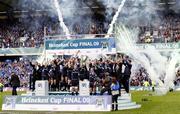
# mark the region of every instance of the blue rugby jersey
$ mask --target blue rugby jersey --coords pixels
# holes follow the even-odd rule
[[[111,86],[112,95],[118,95],[119,94],[120,86],[118,80],[116,83],[112,83]]]

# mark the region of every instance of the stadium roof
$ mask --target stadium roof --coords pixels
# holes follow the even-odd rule
[[[22,11],[26,12],[27,11],[28,13],[28,10],[32,10],[34,11],[38,10],[42,11],[45,9],[38,6],[39,4],[38,2],[42,1],[40,0],[0,0],[0,15],[0,19],[4,19],[2,18],[1,18],[3,15],[5,19],[5,17],[7,14],[12,15],[14,15],[15,12],[16,14]],[[91,12],[96,12],[104,14],[103,13],[105,12],[105,8],[106,8],[103,4],[104,1],[108,1],[108,0],[75,0],[77,2],[81,2],[84,4],[79,6],[80,8],[87,7],[91,9],[93,11]],[[175,5],[178,0],[153,0],[161,7],[157,7],[160,9],[158,10],[171,9],[171,6]],[[129,0],[127,1],[131,3],[130,4],[125,4],[128,5],[133,5],[132,2],[137,1],[135,0]],[[29,6],[29,4],[24,5],[21,3],[27,3],[27,2],[31,4]],[[35,4],[31,3],[31,1],[35,1]],[[116,0],[117,2],[121,2],[121,0]],[[59,1],[63,2],[65,0],[59,0]],[[110,0],[109,1],[113,1],[114,0]],[[41,0],[43,1],[45,0]],[[70,0],[72,1],[74,0],[72,0]]]
[[[27,0],[0,0],[0,12],[11,10],[19,10],[24,9],[21,3],[23,2],[21,1],[27,1]],[[90,7],[94,7],[98,6],[98,3],[105,1],[109,1],[107,0],[75,0],[78,1],[83,2],[90,5],[94,5]],[[154,0],[156,1],[160,4],[172,5],[176,3],[178,0]],[[133,0],[127,0],[130,1],[135,1]],[[29,0],[28,1],[32,1],[33,0]],[[38,3],[39,0],[37,0]],[[64,0],[59,0],[62,1]]]
[[[11,2],[14,0],[0,0],[0,11],[2,12],[3,11],[7,11],[8,9],[12,9]]]

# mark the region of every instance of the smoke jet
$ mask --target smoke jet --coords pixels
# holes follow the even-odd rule
[[[131,30],[122,25],[117,25],[116,30],[116,41],[117,51],[125,53],[134,59],[135,62],[141,64],[147,71],[149,75],[150,79],[156,83],[158,87],[157,92],[159,94],[165,94],[167,93],[169,89],[174,87],[175,73],[176,66],[178,63],[180,54],[175,50],[170,54],[171,56],[170,58],[165,55],[163,55],[157,50],[152,46],[147,46],[149,47],[145,49],[141,51],[142,50],[139,50],[135,40],[138,36],[138,29],[136,28]]]
[[[70,38],[70,33],[67,27],[64,22],[62,14],[60,10],[60,6],[57,0],[54,0],[54,4],[56,8],[57,14],[58,12],[58,17],[60,24],[61,28],[62,26],[63,31],[69,40]]]
[[[116,19],[117,20],[120,13],[126,1],[127,0],[122,0],[121,4],[119,5],[118,10],[115,14],[112,21],[111,22],[109,26],[109,27],[106,37],[105,35],[106,38],[109,37],[110,33],[111,35],[113,31],[114,25],[116,23]]]

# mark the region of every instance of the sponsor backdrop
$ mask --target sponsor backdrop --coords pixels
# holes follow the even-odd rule
[[[74,54],[78,52],[85,54],[90,53],[98,54],[103,53],[116,53],[116,49],[115,42],[114,38],[96,38],[92,39],[79,39],[63,40],[46,40],[45,43],[45,48],[47,53],[50,54]]]
[[[111,100],[111,96],[5,96],[4,99],[2,107],[2,110],[17,110],[42,111],[110,111],[111,109],[111,105],[112,101]]]

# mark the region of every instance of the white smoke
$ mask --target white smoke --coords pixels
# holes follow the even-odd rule
[[[54,0],[54,4],[57,12],[59,21],[60,21],[60,26],[62,27],[63,31],[63,33],[64,31],[66,36],[69,40],[70,38],[70,33],[67,27],[64,22],[64,20],[62,14],[60,10],[61,10],[60,7],[60,6],[57,0]]]
[[[24,12],[28,12],[25,16],[22,12],[22,21],[23,21],[25,25],[27,25],[30,31],[35,29],[33,28],[37,27],[35,28],[39,28],[43,25],[42,24],[41,22],[45,22],[48,20],[54,23],[54,26],[58,18],[60,23],[63,27],[64,28],[63,30],[60,26],[59,29],[60,33],[61,31],[66,30],[66,32],[68,31],[67,28],[70,31],[69,34],[71,34],[71,28],[72,29],[74,24],[79,23],[83,26],[85,21],[86,23],[91,21],[91,19],[84,18],[82,15],[88,15],[88,14],[91,15],[90,11],[91,12],[89,7],[87,7],[82,10],[81,8],[86,6],[85,4],[79,1],[73,0],[21,0],[17,3],[12,4],[20,8],[18,9]],[[38,14],[43,16],[37,16],[40,18],[35,18],[35,16],[33,16],[33,13]],[[78,14],[80,13],[78,12],[84,12],[79,15]],[[63,20],[64,24],[60,22],[63,22],[60,20]],[[62,25],[64,25],[68,26],[66,27]],[[62,31],[61,36],[62,34],[63,36],[63,32]],[[85,16],[88,17],[92,17],[90,16]],[[67,34],[68,34],[68,33],[66,33],[64,35]],[[58,9],[59,11],[56,10]],[[28,17],[31,16],[33,17]],[[56,5],[55,3],[56,1]],[[82,5],[84,6],[81,6]],[[34,24],[35,23],[37,24]],[[53,27],[52,28],[53,30]]]
[[[174,4],[169,8],[175,11],[177,13],[179,13],[180,11],[180,1],[179,0],[175,0],[170,3]]]
[[[159,16],[157,12],[158,7],[159,7],[157,3],[155,2],[158,0],[134,0],[130,2],[126,5],[124,7],[122,11],[120,16],[119,21],[128,25],[130,24],[136,26],[140,26],[138,25],[145,26],[158,26],[158,25],[160,22]]]
[[[70,35],[69,28],[70,28],[69,26],[67,27],[64,21],[64,18],[72,18],[75,14],[77,12],[77,8],[79,4],[77,1],[68,0],[60,1],[60,2],[57,0],[22,0],[24,1],[19,1],[18,5],[22,11],[28,12],[29,16],[25,17],[21,16],[23,17],[24,24],[27,25],[29,31],[33,31],[37,30],[34,28],[38,28],[37,29],[42,27],[41,22],[45,22],[49,19],[48,18],[58,19],[59,21],[59,30],[61,30],[64,32],[68,39],[70,39]],[[42,64],[43,62],[47,60],[47,58],[52,58],[52,56],[46,55],[45,50],[44,50],[42,54],[42,55],[37,58],[37,61]],[[36,17],[33,15],[38,13],[43,15],[38,18],[34,18]],[[46,15],[45,16],[42,14],[45,14],[41,12],[45,11]],[[81,20],[78,17],[79,21]],[[72,19],[76,20],[75,18]]]
[[[174,53],[172,53],[170,58],[171,58],[168,63],[168,65],[166,71],[166,76],[164,80],[166,88],[174,88],[174,86],[173,82],[176,76],[176,66],[180,59],[179,60],[180,54],[176,51],[176,50],[172,52]]]
[[[149,58],[147,54],[143,54],[145,53],[144,51],[140,53],[138,53],[138,46],[137,48],[136,43],[134,39],[136,39],[138,37],[137,33],[138,33],[137,31],[139,30],[135,29],[130,30],[124,26],[120,26],[116,25],[117,26],[116,31],[116,36],[117,40],[116,42],[117,50],[121,52],[125,53],[132,57],[136,62],[137,60],[139,64],[140,64],[147,69],[147,71],[149,74],[152,80],[156,81],[157,83],[161,83],[161,82],[154,69],[154,67],[151,67],[151,64],[153,60],[150,59],[152,58]]]
[[[117,50],[120,52],[126,53],[127,54],[133,58],[136,63],[137,64],[141,64],[147,71],[149,75],[150,79],[157,83],[157,85],[161,88],[157,90],[162,93],[160,94],[166,94],[169,89],[174,87],[175,73],[176,65],[178,64],[179,58],[178,58],[180,55],[176,50],[171,53],[171,57],[169,58],[165,55],[163,55],[157,50],[152,46],[150,46],[147,48],[143,50],[139,50],[137,45],[135,41],[134,42],[134,38],[138,37],[137,32],[138,34],[137,29],[131,29],[131,30],[122,25],[116,25],[116,40]],[[164,84],[163,82],[164,80]]]
[[[117,11],[113,17],[113,19],[110,24],[109,27],[107,34],[109,35],[112,34],[114,26],[115,22],[116,24],[116,20],[117,20],[120,13],[126,1],[127,0],[122,0],[121,4],[119,6]],[[107,35],[106,37],[108,37]]]
[[[150,26],[157,27],[160,25],[161,21],[160,17],[162,17],[157,13],[157,9],[159,8],[157,0],[126,0],[128,1],[122,0],[113,0],[107,1],[109,0],[105,1],[104,0],[104,5],[107,7],[106,12],[106,19],[108,20],[112,18],[111,23],[109,26],[108,34],[109,33],[113,33],[113,24],[116,23],[122,23],[126,25],[141,26]],[[113,19],[112,17],[113,14]],[[117,12],[114,12],[115,11]]]

